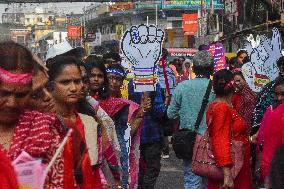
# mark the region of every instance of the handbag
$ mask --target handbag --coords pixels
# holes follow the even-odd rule
[[[224,179],[223,171],[222,168],[217,167],[215,159],[212,150],[210,142],[210,138],[209,134],[208,129],[208,127],[203,136],[202,135],[198,135],[196,136],[196,140],[193,151],[192,164],[192,172],[200,176],[205,177],[216,180],[221,181]],[[233,162],[233,166],[231,167],[231,171],[233,179],[235,179],[243,166],[244,158],[244,149],[243,144],[241,141],[231,140],[231,155]]]
[[[185,128],[178,130],[174,135],[173,133],[172,142],[172,146],[177,158],[182,159],[186,159],[190,160],[192,159],[193,149],[196,139],[196,133],[202,120],[206,107],[208,103],[209,96],[212,88],[212,81],[210,80],[205,93],[200,110],[197,117],[195,124],[195,128],[193,131],[189,129]]]

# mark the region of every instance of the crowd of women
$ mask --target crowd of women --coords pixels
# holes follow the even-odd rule
[[[158,84],[155,92],[134,93],[132,81],[128,85],[128,100],[122,97],[121,88],[126,77],[126,72],[119,62],[120,58],[115,54],[110,53],[102,57],[92,56],[85,57],[84,50],[80,49],[73,49],[50,57],[45,63],[24,47],[11,41],[0,42],[0,188],[7,189],[19,188],[22,184],[18,173],[16,160],[25,152],[33,158],[42,160],[48,167],[44,181],[44,188],[56,189],[89,188],[130,188],[153,189],[160,170],[160,161],[163,144],[163,122],[165,117],[175,118],[174,106],[189,108],[195,99],[190,97],[182,104],[177,103],[182,90],[190,90],[191,85],[182,84],[205,78],[207,82],[213,72],[213,58],[201,50],[193,59],[193,70],[196,75],[196,79],[189,76],[190,60],[185,61],[184,74],[186,81],[180,83],[173,93],[172,102],[168,93],[163,93]],[[209,133],[212,150],[217,166],[223,170],[223,180],[217,180],[210,177],[203,179],[202,187],[221,188],[252,189],[253,185],[265,183],[268,188],[281,188],[283,173],[277,169],[281,168],[280,156],[284,154],[281,148],[273,162],[274,153],[283,142],[284,135],[282,131],[284,107],[284,80],[282,74],[284,70],[284,57],[280,58],[277,63],[280,71],[279,77],[264,88],[260,94],[254,93],[247,84],[239,68],[247,54],[242,50],[238,55],[236,64],[230,64],[229,68],[214,73],[213,78],[213,89],[205,116],[207,126],[199,134]],[[241,141],[243,148],[243,164],[237,175],[233,176],[230,170],[235,163],[231,154],[232,140]],[[186,119],[191,119],[195,122],[197,112],[184,111],[187,115],[180,116],[180,125],[185,127],[191,124]],[[185,188],[199,188],[201,185],[189,184],[185,181]],[[185,161],[186,169],[192,165],[190,161]],[[185,172],[185,180],[191,180],[189,175]],[[209,62],[205,67],[201,67],[205,61]],[[256,174],[260,170],[260,177]]]

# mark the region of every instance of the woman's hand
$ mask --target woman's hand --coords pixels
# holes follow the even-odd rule
[[[223,184],[221,188],[224,189],[233,189],[234,187],[234,183],[230,168],[228,167],[223,167],[224,179],[224,180]]]

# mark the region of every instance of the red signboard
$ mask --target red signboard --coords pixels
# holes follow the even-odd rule
[[[110,6],[110,12],[120,12],[122,11],[134,9],[134,3],[130,2],[118,2]]]
[[[198,14],[184,14],[182,15],[183,23],[183,31],[187,33],[187,35],[195,35],[197,33],[198,29]]]
[[[81,26],[68,26],[68,38],[71,39],[80,39],[82,35],[81,28],[82,30]]]

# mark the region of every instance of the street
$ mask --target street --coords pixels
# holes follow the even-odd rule
[[[160,174],[155,188],[158,189],[183,189],[183,165],[182,160],[176,158],[176,157],[171,147],[170,149],[170,158],[168,159],[161,159],[161,163],[162,165]]]

